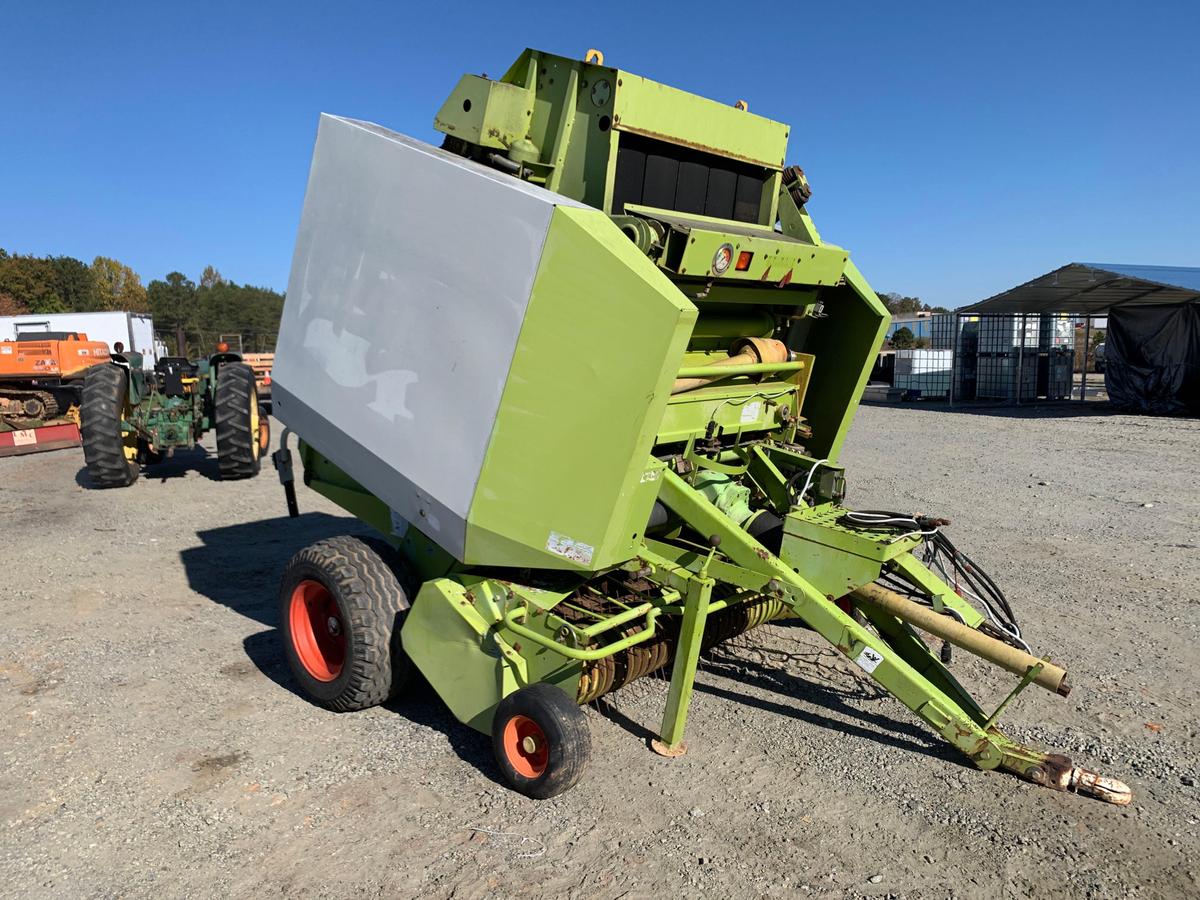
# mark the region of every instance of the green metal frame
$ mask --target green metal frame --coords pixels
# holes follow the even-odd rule
[[[822,458],[836,460],[887,328],[889,314],[843,249],[822,240],[795,186],[810,190],[802,172],[784,169],[790,127],[736,107],[700,97],[617,68],[527,49],[497,81],[465,75],[434,117],[434,127],[456,141],[459,151],[485,159],[493,152],[522,165],[522,177],[611,214],[618,156],[624,134],[690,151],[698,151],[756,167],[765,176],[757,223],[732,222],[694,214],[628,204],[618,221],[644,220],[641,248],[700,310],[742,307],[786,307],[794,311],[792,349],[817,355],[827,347],[838,347],[838,358],[811,371],[812,398],[805,412],[813,433],[808,448]],[[748,267],[716,273],[712,267],[716,250],[729,244],[736,260],[743,251],[752,254]]]

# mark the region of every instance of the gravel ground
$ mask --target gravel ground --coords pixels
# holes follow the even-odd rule
[[[1035,648],[1068,665],[1076,689],[1068,701],[1031,688],[1005,717],[1011,731],[1131,783],[1135,804],[1125,810],[972,769],[807,631],[769,625],[720,649],[703,663],[689,726],[690,754],[668,762],[645,749],[667,696],[663,679],[643,679],[588,713],[594,736],[593,766],[578,788],[552,801],[534,803],[501,787],[487,741],[455,721],[426,686],[386,707],[346,716],[324,712],[295,694],[278,645],[275,595],[279,573],[292,552],[321,537],[362,529],[330,503],[301,488],[302,518],[288,520],[273,472],[251,482],[220,483],[211,454],[179,458],[125,491],[90,490],[79,450],[0,460],[0,532],[6,585],[0,603],[0,895],[16,897],[134,896],[643,897],[668,895],[894,897],[1195,897],[1200,889],[1200,703],[1191,677],[1199,658],[1200,422],[1111,415],[1095,409],[986,413],[909,406],[862,408],[846,450],[852,505],[926,511],[954,519],[951,535],[1004,585]],[[953,667],[989,703],[998,702],[1012,682],[959,654]]]

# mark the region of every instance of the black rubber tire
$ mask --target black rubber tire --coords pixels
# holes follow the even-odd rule
[[[253,477],[259,473],[262,460],[261,449],[258,445],[259,436],[252,427],[251,404],[258,404],[256,386],[253,371],[248,365],[241,363],[225,363],[219,367],[214,400],[214,412],[217,452],[220,477],[225,481]]]
[[[534,799],[547,799],[563,793],[575,785],[583,775],[591,757],[591,737],[585,713],[562,689],[547,683],[535,683],[509,694],[497,706],[492,725],[492,739],[494,755],[504,779],[513,789]],[[517,771],[510,760],[504,746],[503,736],[506,725],[514,716],[522,716],[534,721],[541,730],[548,745],[545,769],[536,777],[529,777]]]
[[[80,410],[80,427],[86,467],[90,478],[94,485],[101,488],[127,487],[138,479],[139,466],[125,456],[121,425],[128,387],[128,374],[122,367],[111,364],[98,364],[85,371]]]
[[[400,629],[410,602],[397,573],[401,570],[393,550],[387,544],[349,536],[341,536],[320,541],[303,549],[292,558],[284,571],[279,598],[280,632],[288,665],[302,692],[316,704],[338,712],[362,710],[379,705],[397,694],[412,676],[412,664],[400,645]],[[295,588],[304,580],[317,580],[329,591],[337,605],[345,642],[345,654],[340,673],[333,681],[321,681],[312,675],[300,660],[291,629],[290,607]]]

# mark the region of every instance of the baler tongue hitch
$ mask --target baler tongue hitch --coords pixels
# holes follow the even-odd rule
[[[580,779],[591,751],[584,705],[656,671],[671,680],[654,750],[678,757],[701,652],[777,618],[798,619],[982,769],[1004,769],[1036,783],[1117,803],[1130,802],[1126,785],[1007,738],[999,716],[1031,683],[1063,696],[1070,690],[1065,669],[1034,654],[997,583],[945,536],[943,517],[848,509],[840,452],[890,318],[845,249],[823,241],[808,212],[808,182],[799,167],[785,167],[789,126],[606,66],[598,52],[581,61],[527,49],[499,80],[465,75],[433,119],[446,138],[440,150],[369,123],[322,116],[273,369],[274,414],[297,435],[303,482],[374,527],[387,542],[348,537],[325,539],[298,553],[284,574],[279,610],[285,654],[300,689],[318,703],[342,712],[383,703],[416,667],[459,720],[491,736],[498,769],[510,786],[534,798],[554,797]],[[947,668],[951,643],[1012,673],[1017,684],[989,715]],[[295,516],[294,477],[286,437],[274,460]]]
[[[1075,765],[1070,758],[1060,754],[1037,753],[1026,749],[1025,751],[1033,762],[1025,769],[1007,763],[1003,764],[1031,782],[1060,791],[1077,793],[1116,805],[1128,805],[1132,799],[1132,790],[1121,781]]]
[[[1116,805],[1128,805],[1132,799],[1132,791],[1124,782],[1080,767],[1074,766],[1070,774],[1068,788],[1082,794]]]

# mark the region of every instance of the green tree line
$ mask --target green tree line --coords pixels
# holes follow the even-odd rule
[[[948,308],[941,306],[931,306],[925,303],[918,297],[906,296],[895,293],[879,293],[878,297],[892,316],[901,315],[912,315],[922,312],[928,312],[936,314],[951,312]]]
[[[145,312],[147,299],[146,292],[138,275],[130,268],[113,259],[97,256],[90,267],[78,259],[66,256],[40,257],[25,255],[12,255],[0,247],[0,315],[12,315],[125,309]]]
[[[0,315],[10,315],[119,310],[152,314],[156,331],[174,353],[179,353],[177,335],[182,332],[186,346],[183,354],[195,357],[209,353],[222,336],[240,336],[245,351],[269,352],[273,350],[285,297],[272,289],[237,284],[223,277],[213,266],[206,267],[197,284],[178,271],[144,285],[134,269],[112,258],[97,256],[90,266],[72,257],[10,254],[0,247]]]
[[[238,335],[246,352],[273,352],[285,296],[271,289],[237,284],[224,278],[214,267],[208,266],[196,284],[180,272],[171,272],[162,280],[151,281],[147,288],[148,305],[156,326],[170,347],[175,347],[175,335],[180,329],[184,333],[193,357],[211,352],[221,336]]]
[[[909,316],[924,312],[935,314],[950,313],[948,308],[940,306],[931,306],[925,303],[918,297],[906,296],[895,293],[881,293],[877,295],[892,316]],[[906,326],[901,326],[895,330],[888,341],[892,349],[928,348],[932,341],[927,337],[916,337],[911,329]]]

